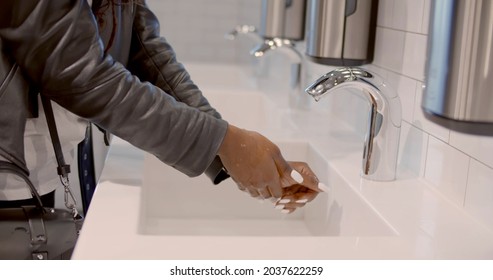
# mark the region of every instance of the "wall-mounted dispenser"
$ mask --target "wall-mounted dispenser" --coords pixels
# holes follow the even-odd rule
[[[306,0],[263,0],[262,4],[261,25],[259,33],[261,36],[267,39],[280,38],[298,41],[304,39],[306,2]]]
[[[307,43],[306,54],[311,60],[317,63],[338,66],[357,66],[369,63],[373,60],[374,42],[376,27],[376,22],[378,7],[378,0],[309,0],[307,7],[306,40]]]
[[[427,118],[451,129],[473,134],[493,136],[493,2],[477,0],[432,0],[428,41],[425,91],[422,103],[422,107]]]

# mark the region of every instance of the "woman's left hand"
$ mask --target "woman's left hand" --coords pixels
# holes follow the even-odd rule
[[[292,168],[298,172],[303,177],[303,181],[297,184],[289,186],[285,186],[283,189],[283,194],[281,198],[275,203],[276,207],[285,213],[291,213],[295,211],[295,210],[304,206],[309,202],[315,199],[316,197],[322,190],[318,188],[319,181],[315,174],[308,165],[307,163],[303,162],[288,162]]]

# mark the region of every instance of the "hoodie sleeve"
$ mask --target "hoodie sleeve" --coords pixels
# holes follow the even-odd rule
[[[227,122],[177,100],[158,87],[148,82],[143,82],[110,56],[104,54],[102,44],[97,31],[96,23],[89,6],[84,0],[72,1],[67,0],[23,1],[3,0],[1,5],[11,9],[11,15],[0,20],[0,38],[4,44],[4,51],[11,55],[26,76],[43,94],[70,111],[96,124],[138,147],[157,156],[160,160],[190,176],[195,176],[204,172],[214,159],[221,144],[227,129]]]

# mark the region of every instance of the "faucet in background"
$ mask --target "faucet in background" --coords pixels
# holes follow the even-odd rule
[[[339,68],[328,73],[322,76],[305,90],[309,94],[318,102],[325,94],[334,92],[340,89],[351,88],[358,89],[366,98],[370,105],[368,126],[365,138],[362,167],[362,176],[367,179],[377,181],[390,181],[395,179],[400,132],[401,120],[401,104],[397,92],[391,90],[376,76],[366,70],[358,68]]]
[[[279,51],[286,55],[291,60],[290,79],[290,91],[291,89],[290,99],[291,107],[299,109],[307,109],[309,106],[309,101],[304,99],[300,92],[302,92],[301,85],[301,79],[303,56],[296,48],[294,40],[279,38],[273,38],[271,39],[266,39],[261,43],[252,49],[250,53],[252,55],[259,58],[274,50]]]
[[[227,33],[226,33],[224,37],[229,40],[235,40],[238,35],[248,35],[254,37],[255,40],[262,40],[262,36],[258,35],[257,29],[255,26],[249,25],[237,25],[233,30]]]
[[[267,39],[262,43],[253,48],[250,53],[256,57],[262,57],[265,53],[269,51],[278,49],[284,52],[292,59],[293,63],[301,63],[303,58],[302,54],[295,48],[295,44],[292,40],[288,39],[276,38],[271,39]]]

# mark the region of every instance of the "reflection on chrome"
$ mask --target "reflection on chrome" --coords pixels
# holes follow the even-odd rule
[[[395,179],[401,121],[401,105],[400,100],[396,92],[391,90],[379,77],[361,68],[349,67],[344,67],[332,71],[322,76],[305,90],[309,94],[317,101],[327,94],[342,89],[354,88],[359,90],[366,98],[370,105],[368,126],[364,145],[362,169],[362,176],[367,179],[377,181],[390,181]]]

